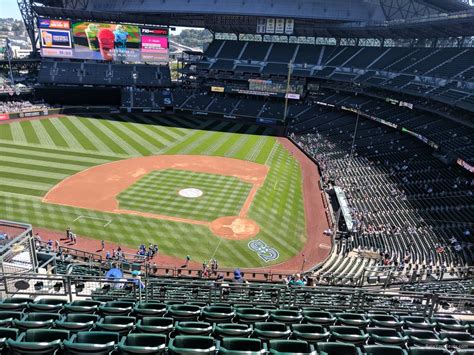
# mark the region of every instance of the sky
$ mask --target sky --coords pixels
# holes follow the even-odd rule
[[[10,18],[21,19],[21,15],[18,8],[17,1],[18,0],[0,0],[0,17],[3,18]]]

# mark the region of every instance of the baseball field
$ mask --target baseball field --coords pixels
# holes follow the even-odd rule
[[[77,235],[106,241],[133,248],[141,244],[158,244],[161,253],[182,259],[189,254],[194,261],[202,262],[214,257],[222,266],[259,267],[282,263],[300,253],[307,239],[301,168],[298,160],[276,138],[266,135],[268,128],[233,122],[198,121],[176,116],[153,117],[145,115],[135,115],[133,119],[127,116],[105,117],[60,116],[0,124],[0,218],[30,223],[34,226],[55,231],[63,231],[69,226]],[[251,247],[252,240],[265,246],[273,256],[262,257],[262,251]]]

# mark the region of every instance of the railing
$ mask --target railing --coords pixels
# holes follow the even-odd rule
[[[103,301],[120,299],[165,302],[169,301],[190,302],[209,304],[223,302],[233,304],[264,305],[304,307],[308,306],[325,309],[361,311],[393,311],[430,316],[436,313],[471,314],[474,309],[474,295],[440,295],[416,292],[391,292],[358,288],[328,287],[321,286],[313,287],[289,287],[285,284],[252,283],[248,284],[223,282],[219,283],[209,280],[194,280],[163,278],[157,279],[143,279],[141,288],[138,279],[111,279],[86,276],[3,274],[0,279],[4,286],[6,296],[18,295],[39,296],[62,296],[70,301],[92,297]]]

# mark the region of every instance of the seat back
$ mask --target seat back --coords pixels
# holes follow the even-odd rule
[[[254,352],[262,350],[262,343],[260,339],[246,338],[224,338],[221,342],[221,347],[227,350],[238,351],[250,351]]]
[[[304,341],[296,340],[269,340],[269,349],[274,350],[278,352],[289,353],[310,353],[311,349],[308,343]]]
[[[65,330],[53,329],[28,329],[25,336],[24,341],[29,342],[50,342],[58,340],[62,341],[69,338],[69,331]]]
[[[77,343],[98,344],[106,344],[110,342],[119,343],[119,334],[114,332],[109,332],[93,331],[91,332],[78,332],[75,342]]]
[[[167,340],[166,335],[162,334],[154,334],[138,333],[133,334],[129,334],[126,338],[125,345],[130,346],[153,347],[162,346],[160,345],[165,345]]]

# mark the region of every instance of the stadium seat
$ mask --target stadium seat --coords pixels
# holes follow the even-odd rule
[[[329,342],[325,343],[319,342],[316,346],[319,355],[360,355],[363,353],[355,345],[346,343],[341,343]]]
[[[65,312],[70,313],[94,313],[98,311],[98,308],[101,304],[101,302],[93,300],[76,300],[72,302],[65,304],[64,307]]]
[[[266,310],[258,308],[238,308],[236,311],[236,315],[239,322],[244,323],[250,323],[263,322],[265,321],[269,318],[269,314]]]
[[[375,314],[370,314],[369,317],[372,326],[380,327],[385,328],[394,328],[398,330],[401,330],[404,323],[400,321],[395,317],[393,315]]]
[[[191,321],[184,321],[176,323],[175,330],[178,335],[210,335],[212,331],[212,326],[209,322]]]
[[[216,350],[214,339],[210,337],[200,336],[193,336],[179,335],[172,339],[169,343],[169,354],[180,354],[184,355],[195,354],[215,354]]]
[[[90,331],[92,332],[79,332],[75,334],[68,340],[64,340],[64,348],[67,353],[76,355],[85,354],[90,354],[103,355],[108,354],[114,350],[119,341],[119,334],[115,332]]]
[[[360,328],[352,326],[332,326],[329,328],[331,335],[330,340],[332,341],[348,343],[354,344],[359,346],[366,343],[369,338],[369,335],[364,333]]]
[[[370,320],[366,319],[365,315],[356,313],[338,313],[337,315],[336,313],[337,324],[349,326],[355,326],[360,328],[364,328],[368,326],[370,322]]]
[[[168,334],[174,330],[174,322],[172,318],[166,317],[145,317],[137,321],[136,325],[136,329],[138,332],[149,333],[159,333]]]
[[[432,330],[435,328],[436,324],[432,322],[427,321],[424,317],[416,316],[402,316],[401,319],[404,323],[404,327],[406,328],[413,329],[419,329]]]
[[[118,345],[118,349],[120,353],[125,355],[140,354],[164,354],[166,351],[167,337],[163,334],[150,334],[136,333],[134,334],[130,334],[122,339]]]
[[[235,317],[235,313],[230,306],[218,306],[212,305],[214,306],[207,306],[202,309],[202,316],[204,320],[209,322],[216,323],[223,323],[231,321]]]
[[[253,336],[259,338],[263,340],[278,339],[288,339],[291,334],[291,332],[287,325],[283,323],[269,322],[258,322],[254,324],[254,331]]]
[[[382,345],[391,345],[404,346],[408,340],[408,336],[402,336],[396,329],[390,328],[383,328],[376,327],[372,328],[367,328],[367,332],[370,338],[369,342]]]
[[[298,340],[270,340],[269,342],[268,349],[270,354],[278,354],[282,355],[297,354],[302,354],[300,355],[306,354],[310,355],[316,354],[313,346],[308,343],[304,341]]]
[[[310,310],[303,310],[303,312],[304,322],[309,323],[315,324],[319,324],[325,326],[334,325],[336,321],[336,317],[333,317],[329,312]]]
[[[166,305],[162,303],[148,302],[138,302],[133,309],[133,315],[137,317],[137,318],[150,317],[161,317],[165,315],[167,311],[167,307]]]
[[[325,341],[329,339],[330,333],[323,328],[323,326],[316,324],[295,324],[291,326],[292,332],[292,336],[296,339],[306,341],[312,344],[319,342]]]
[[[410,347],[409,350],[409,355],[448,355],[451,353],[450,352],[443,348],[429,347]]]
[[[432,331],[426,330],[407,330],[403,332],[409,339],[409,346],[415,345],[420,346],[443,346],[448,343],[448,339],[440,339],[437,334]]]
[[[283,323],[288,324],[294,324],[299,323],[301,322],[303,318],[302,314],[298,311],[294,310],[273,310],[271,311],[270,312],[270,319],[271,321]]]
[[[242,338],[224,338],[220,343],[219,354],[229,354],[236,355],[241,354],[252,355],[265,354],[266,350],[264,345],[260,339]]]
[[[438,331],[466,331],[468,328],[468,326],[464,324],[459,323],[456,319],[449,317],[432,317],[430,320],[431,322],[436,323],[436,327]]]
[[[54,324],[54,322],[60,319],[60,313],[28,313],[20,320],[14,318],[13,323],[14,327],[23,330],[38,328],[51,328]]]
[[[214,336],[219,339],[233,337],[248,337],[252,334],[253,330],[251,326],[247,324],[225,323],[218,323],[215,327],[213,333]]]
[[[22,312],[20,312],[0,311],[0,326],[7,327],[11,326],[13,323],[14,319],[20,320],[24,316]]]
[[[68,313],[62,318],[54,323],[56,328],[68,330],[72,333],[75,333],[81,331],[88,331],[92,329],[95,325],[95,323],[99,320],[99,316],[93,314],[81,313],[77,314],[73,313]]]
[[[96,328],[101,331],[117,332],[121,335],[125,335],[134,329],[135,320],[137,320],[133,317],[123,316],[107,316],[100,319],[96,324]]]
[[[13,354],[55,354],[61,346],[61,343],[69,338],[69,333],[67,330],[45,329],[29,329],[16,340],[11,339],[7,340],[8,346]]]
[[[0,311],[21,312],[27,308],[29,303],[33,302],[33,299],[29,298],[21,297],[9,297],[11,298],[6,298],[1,301],[0,304]]]
[[[368,345],[364,346],[364,353],[367,355],[406,355],[407,351],[398,346],[376,345]]]
[[[3,353],[5,350],[6,343],[8,339],[15,340],[17,340],[19,334],[19,330],[14,328],[0,328],[0,353]]]
[[[31,312],[46,312],[53,313],[60,312],[63,308],[63,306],[67,303],[66,300],[62,299],[52,298],[42,298],[33,302],[28,304],[29,307],[28,307]]]
[[[199,306],[183,304],[175,304],[177,305],[172,305],[168,307],[168,311],[169,315],[170,316],[175,320],[191,321],[196,320],[198,319],[201,313],[201,309]]]
[[[474,338],[470,333],[464,332],[444,331],[446,332],[440,332],[439,334],[440,338],[444,339],[448,339],[448,344],[457,348],[474,348]]]
[[[135,304],[133,302],[115,301],[110,301],[100,305],[99,307],[99,311],[102,315],[107,316],[127,316],[132,312],[132,308]]]

